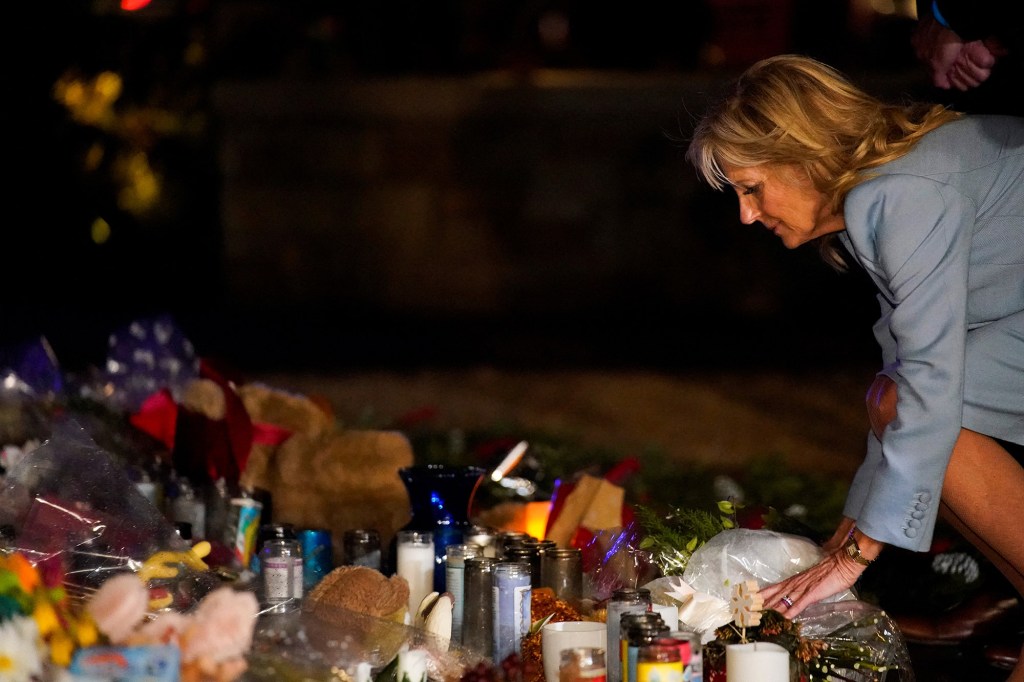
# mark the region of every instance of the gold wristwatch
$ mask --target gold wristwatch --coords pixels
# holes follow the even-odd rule
[[[844,546],[846,553],[856,562],[864,566],[870,566],[873,562],[873,560],[868,558],[863,555],[855,538],[851,534]]]

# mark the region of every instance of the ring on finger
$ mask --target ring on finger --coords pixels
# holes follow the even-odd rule
[[[785,605],[786,608],[790,608],[793,606],[793,602],[789,595],[784,595],[780,600],[781,603]]]

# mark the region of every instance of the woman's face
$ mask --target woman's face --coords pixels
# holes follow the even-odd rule
[[[725,165],[723,169],[738,195],[741,222],[745,224],[760,222],[782,240],[786,247],[792,249],[827,234],[846,229],[841,215],[833,213],[825,195],[814,188],[810,180],[800,167],[763,164],[758,166],[741,168]]]

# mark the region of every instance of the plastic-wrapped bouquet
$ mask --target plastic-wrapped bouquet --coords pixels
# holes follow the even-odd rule
[[[0,672],[3,679],[18,682],[38,679],[55,666],[67,666],[70,662],[72,653],[76,648],[93,644],[98,638],[97,630],[89,615],[73,608],[62,586],[60,572],[51,565],[35,566],[21,553],[14,552],[0,556]]]
[[[50,438],[10,469],[0,490],[0,524],[11,532],[0,560],[0,672],[13,665],[19,672],[3,679],[24,680],[61,678],[74,680],[129,679],[136,671],[147,670],[154,680],[233,680],[247,667],[244,655],[251,642],[258,609],[255,594],[226,587],[202,560],[210,550],[207,542],[190,547],[156,508],[132,483],[121,464],[95,444],[75,422],[54,422]]]
[[[725,650],[729,644],[744,642],[770,642],[781,646],[790,653],[792,669],[803,680],[848,680],[858,682],[877,682],[898,679],[904,682],[915,680],[908,651],[896,623],[881,609],[859,599],[853,591],[848,590],[806,609],[795,619],[787,619],[776,611],[761,609],[760,619],[741,623],[736,608],[738,588],[752,584],[753,595],[747,603],[755,604],[757,586],[770,584],[801,571],[820,560],[822,550],[807,538],[768,530],[732,529],[722,531],[694,551],[682,576],[661,577],[648,586],[653,592],[679,601],[681,623],[702,634],[706,680],[724,679]]]

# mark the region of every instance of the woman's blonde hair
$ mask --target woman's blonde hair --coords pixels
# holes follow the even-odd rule
[[[841,212],[847,192],[868,177],[865,171],[906,154],[926,133],[962,115],[940,105],[918,103],[898,105],[884,103],[854,85],[836,69],[811,58],[798,55],[780,55],[757,62],[737,79],[733,92],[711,108],[697,124],[685,157],[709,185],[720,190],[731,186],[722,166],[749,167],[765,164],[796,165],[803,168],[817,190],[829,197],[834,212]],[[845,269],[845,263],[832,234],[818,242],[824,259],[836,268]]]

